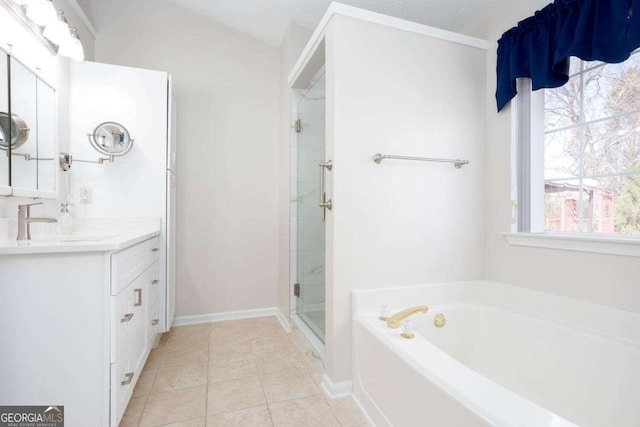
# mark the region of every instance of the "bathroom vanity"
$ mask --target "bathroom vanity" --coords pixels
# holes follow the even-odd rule
[[[159,262],[160,244],[158,231],[121,232],[116,235],[54,236],[22,243],[7,241],[0,242],[0,269],[3,273],[0,294],[2,305],[0,312],[0,340],[3,344],[0,354],[0,405],[64,405],[66,425],[117,426],[126,408],[145,362],[159,335]]]

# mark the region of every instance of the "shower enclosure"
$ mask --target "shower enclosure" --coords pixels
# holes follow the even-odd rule
[[[294,290],[296,313],[323,343],[325,339],[325,226],[324,217],[331,203],[324,199],[324,192],[320,189],[325,183],[331,168],[330,163],[325,163],[325,82],[324,73],[320,73],[312,82],[308,89],[298,94],[298,101],[294,104],[293,118],[295,125],[295,136],[292,140],[292,193],[291,213],[292,251],[292,280],[295,284]]]

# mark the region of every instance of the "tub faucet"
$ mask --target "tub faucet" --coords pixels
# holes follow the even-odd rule
[[[57,222],[57,218],[35,217],[30,217],[30,207],[36,205],[42,204],[42,202],[33,203],[22,205],[18,205],[18,229],[17,240],[20,241],[31,240],[30,229],[30,224],[34,222],[38,222],[51,223]]]
[[[387,320],[387,324],[389,328],[395,329],[399,327],[403,320],[415,314],[420,313],[427,313],[429,307],[425,306],[416,306],[418,307],[409,308],[401,311],[393,315]]]

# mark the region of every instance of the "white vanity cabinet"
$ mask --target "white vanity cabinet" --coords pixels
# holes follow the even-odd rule
[[[0,370],[0,405],[63,405],[65,409],[65,423],[66,427],[85,426],[118,426],[146,360],[158,337],[159,236],[144,239],[138,238],[130,245],[116,245],[114,249],[91,249],[90,244],[78,242],[78,252],[69,252],[70,244],[62,244],[62,250],[47,253],[23,254],[0,254]]]
[[[158,314],[158,297],[159,270],[158,266],[159,238],[157,237],[111,255],[111,278],[110,282],[111,296],[110,336],[111,342],[111,418],[119,422],[123,415],[150,350],[157,334]]]

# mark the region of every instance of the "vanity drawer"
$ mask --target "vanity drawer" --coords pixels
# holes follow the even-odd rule
[[[111,294],[116,295],[144,271],[151,264],[158,259],[160,249],[159,238],[155,237],[119,252],[111,255]]]
[[[134,387],[139,377],[139,372],[135,372],[135,363],[128,351],[124,351],[119,357],[115,363],[111,364],[111,398],[112,406],[111,408],[112,416],[116,421],[115,425],[118,425],[125,411],[133,392]]]
[[[111,323],[112,334],[111,339],[111,361],[116,360],[122,352],[133,347],[140,347],[137,353],[142,354],[146,349],[146,343],[147,319],[149,303],[149,294],[153,282],[157,276],[157,263],[154,263],[117,295],[111,297],[112,310]]]
[[[130,328],[138,321],[139,316],[134,307],[137,291],[134,295],[133,288],[128,287],[115,297],[111,297],[112,311],[111,321],[112,327],[112,353],[111,360],[114,360],[123,350],[123,344],[127,341],[126,336]]]

